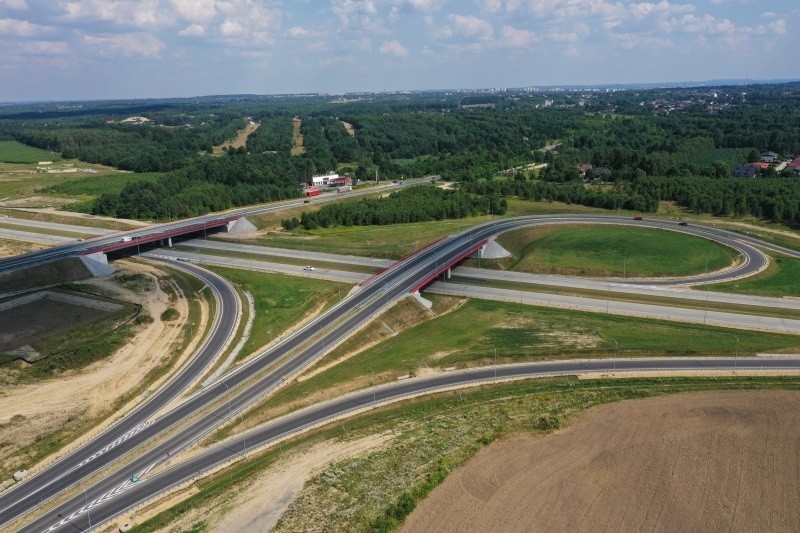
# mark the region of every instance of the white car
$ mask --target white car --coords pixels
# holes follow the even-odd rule
[[[304,267],[305,272],[306,271],[313,271],[315,267],[308,265]]]

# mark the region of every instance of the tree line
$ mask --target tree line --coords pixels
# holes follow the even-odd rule
[[[325,205],[317,212],[304,212],[301,217],[283,220],[281,225],[286,229],[294,229],[301,226],[308,230],[338,226],[350,226],[385,225],[451,219],[490,214],[503,215],[508,208],[506,199],[495,196],[478,196],[459,190],[446,190],[430,185],[422,185],[395,192],[384,198],[369,198],[356,201]]]

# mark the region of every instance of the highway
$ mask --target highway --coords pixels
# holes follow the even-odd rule
[[[244,459],[254,450],[346,416],[411,397],[454,388],[511,380],[583,374],[607,374],[618,372],[656,371],[668,375],[675,372],[688,371],[695,373],[729,371],[737,371],[744,375],[765,370],[778,371],[800,371],[800,358],[691,358],[666,358],[661,359],[607,359],[502,365],[439,374],[424,378],[404,380],[386,385],[362,390],[338,399],[303,409],[227,440],[189,459],[171,466],[162,472],[134,483],[129,480],[120,484],[102,498],[66,509],[60,508],[28,525],[22,531],[71,531],[88,529],[90,519],[95,526],[103,523],[173,487],[178,487],[198,476],[235,460]]]
[[[133,248],[139,243],[145,243],[163,238],[219,227],[239,218],[260,214],[280,211],[305,205],[306,198],[298,199],[239,209],[150,226],[138,229],[108,234],[78,242],[74,241],[47,249],[7,258],[0,259],[0,274],[69,257],[116,249]],[[375,187],[362,188],[343,193],[335,193],[316,197],[310,201],[315,204],[368,195],[421,183],[430,182],[430,177],[413,180],[406,180],[401,184],[391,183]],[[130,238],[130,241],[122,242],[122,238]]]
[[[679,227],[674,223],[662,221],[633,222],[627,217],[563,215],[546,217],[525,217],[496,220],[444,239],[393,266],[381,274],[372,278],[358,291],[268,351],[230,373],[129,437],[123,446],[114,447],[93,460],[89,465],[106,465],[123,456],[127,451],[147,442],[153,445],[148,451],[86,490],[81,494],[45,514],[26,530],[36,530],[45,524],[52,524],[57,513],[67,517],[85,505],[104,501],[111,495],[119,493],[132,475],[143,476],[212,431],[226,420],[253,404],[322,356],[334,346],[369,321],[382,309],[396,299],[427,284],[456,262],[474,251],[494,235],[510,229],[541,223],[571,223],[626,224],[673,230],[713,238],[738,250],[744,255],[737,268],[725,273],[713,273],[693,278],[694,284],[755,273],[766,265],[766,257],[750,245],[710,229],[695,226]],[[32,499],[10,506],[0,506],[0,525],[37,508],[37,502]],[[182,428],[156,443],[153,438],[180,424]],[[74,484],[76,480],[64,478],[59,484],[63,488]],[[281,360],[270,373],[261,374],[269,365]],[[128,496],[111,500],[128,501]],[[250,380],[254,375],[262,375],[258,379]],[[296,351],[291,358],[283,358]],[[205,409],[215,402],[214,408]],[[773,245],[758,244],[768,248]]]
[[[116,457],[121,449],[130,450],[127,445],[134,436],[150,425],[152,417],[200,378],[210,364],[214,361],[233,335],[240,315],[238,295],[226,280],[202,268],[187,264],[171,264],[170,266],[187,272],[203,281],[212,291],[217,303],[211,329],[206,338],[184,367],[171,378],[157,391],[105,431],[76,450],[35,475],[26,481],[0,494],[0,517],[15,515],[17,509],[27,509],[41,504],[71,485],[78,482],[105,465],[110,457]],[[0,518],[0,524],[6,521]]]

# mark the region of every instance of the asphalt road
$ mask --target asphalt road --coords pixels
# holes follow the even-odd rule
[[[800,320],[795,319],[709,310],[701,308],[688,308],[642,303],[599,299],[575,296],[532,292],[436,281],[427,289],[433,293],[452,296],[492,300],[598,313],[674,321],[727,327],[748,330],[758,330],[779,333],[800,334]]]
[[[493,300],[547,307],[667,320],[782,333],[800,333],[800,321],[786,318],[749,314],[744,311],[734,313],[705,309],[707,302],[742,305],[772,309],[786,309],[800,312],[800,300],[752,296],[681,289],[620,284],[611,290],[615,294],[640,295],[695,302],[696,308],[677,307],[666,304],[649,304],[645,302],[629,302],[614,300],[611,292],[606,292],[606,282],[600,285],[608,298],[567,295],[485,286],[463,284],[455,280],[445,281],[436,281],[427,287],[426,291],[452,296]],[[294,265],[162,249],[142,255],[147,257],[166,258],[176,258],[197,263],[350,283],[359,283],[368,278],[369,274],[318,268],[311,272]],[[494,274],[500,274],[503,281],[513,279],[516,283],[525,284],[530,277],[541,283],[542,276],[457,267],[453,274],[468,272],[470,278],[478,280],[494,279]],[[594,280],[576,278],[575,283],[579,287]],[[506,278],[505,274],[512,274],[513,278]]]
[[[238,295],[228,282],[215,274],[194,265],[184,264],[171,264],[170,266],[186,271],[200,279],[213,291],[217,304],[212,327],[204,342],[185,366],[155,393],[101,434],[24,482],[0,494],[0,525],[28,510],[42,504],[57,494],[95,472],[131,449],[130,444],[134,437],[150,425],[152,417],[196,381],[217,357],[234,332],[239,315]]]
[[[700,373],[734,370],[746,375],[755,371],[770,370],[775,371],[800,369],[800,359],[739,358],[696,358],[692,359],[669,358],[665,359],[610,359],[502,365],[444,373],[424,378],[406,380],[368,389],[328,402],[309,407],[230,439],[194,457],[171,466],[161,473],[134,483],[129,480],[102,498],[74,508],[69,514],[47,515],[27,526],[22,531],[82,531],[88,528],[90,519],[94,525],[101,524],[173,487],[177,487],[208,471],[236,460],[245,459],[253,450],[346,416],[411,397],[459,387],[517,379],[582,374],[603,374],[632,371],[659,371],[668,376],[670,372],[687,371]]]
[[[563,215],[565,216],[527,217],[497,220],[468,230],[456,236],[446,238],[395,265],[385,272],[367,282],[359,291],[268,351],[225,376],[208,388],[190,398],[130,437],[125,448],[130,449],[144,442],[153,442],[154,437],[179,424],[183,424],[180,430],[156,444],[147,452],[86,490],[81,495],[46,513],[24,530],[47,529],[58,514],[69,516],[86,505],[92,506],[107,501],[118,501],[124,508],[131,504],[127,496],[119,498],[112,497],[122,492],[132,474],[145,478],[149,472],[212,431],[230,417],[247,408],[326,353],[332,347],[368,321],[393,300],[404,295],[424,280],[493,235],[518,227],[537,224],[589,223],[600,224],[626,224],[670,230],[710,237],[741,251],[745,259],[731,272],[694,278],[700,283],[734,275],[743,276],[761,270],[766,264],[766,257],[750,245],[739,242],[740,236],[731,237],[711,229],[694,226],[680,227],[671,222],[653,221],[632,222],[628,217]],[[237,391],[249,378],[304,344],[297,354],[276,366],[274,370]],[[119,446],[96,458],[94,462],[123,456]],[[15,517],[36,507],[33,501],[14,509]],[[222,397],[226,399],[201,415],[194,416],[202,409]],[[4,509],[0,514],[0,524],[5,523],[10,515]],[[69,529],[68,521],[61,525]],[[763,244],[767,248],[781,248]]]
[[[181,230],[203,224],[223,224],[230,219],[284,210],[305,205],[305,198],[239,209],[161,224],[153,225],[138,229],[110,234],[77,242],[73,241],[46,249],[12,257],[0,259],[0,274],[69,257],[101,251],[106,247],[120,243],[121,237],[144,238],[152,235]],[[428,177],[414,180],[406,180],[401,184],[390,183],[375,187],[357,189],[349,192],[328,194],[316,197],[309,201],[315,204],[368,195],[379,192],[431,181]],[[133,242],[129,244],[131,248],[137,244]]]

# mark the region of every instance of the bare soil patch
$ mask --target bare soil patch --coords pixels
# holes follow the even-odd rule
[[[291,155],[300,155],[305,153],[304,141],[303,136],[301,133],[301,128],[302,120],[297,117],[293,117],[293,146],[291,150]]]
[[[355,130],[354,126],[350,123],[343,121],[341,121],[342,124],[347,132],[351,137],[355,137]]]
[[[800,531],[800,446],[800,391],[717,391],[685,394],[613,403],[590,410],[568,428],[543,437],[520,435],[501,440],[483,451],[447,478],[406,520],[402,531]]]
[[[26,253],[46,248],[42,245],[33,243],[27,243],[19,241],[0,239],[0,257],[9,257]]]
[[[226,147],[236,149],[246,146],[247,140],[251,134],[257,130],[260,126],[260,123],[253,123],[251,122],[246,125],[244,129],[239,131],[234,139],[226,141],[221,145],[213,147],[213,155],[221,155]]]
[[[21,450],[47,437],[54,438],[63,446],[70,442],[85,425],[111,414],[117,400],[139,387],[146,375],[168,357],[169,347],[177,342],[188,315],[188,305],[185,300],[170,301],[169,295],[162,290],[159,283],[152,284],[149,291],[141,293],[130,292],[108,277],[92,279],[86,282],[88,290],[101,292],[109,296],[143,305],[143,311],[154,317],[154,321],[141,329],[131,341],[109,358],[92,364],[83,369],[64,373],[55,378],[33,383],[4,386],[0,391],[0,460],[5,471],[20,467],[31,468],[31,458]],[[164,274],[152,267],[134,263],[119,262],[126,270],[153,277]],[[159,318],[167,307],[175,307],[180,313],[180,319],[165,324]],[[1,370],[0,379],[9,378],[6,374],[14,369]]]

